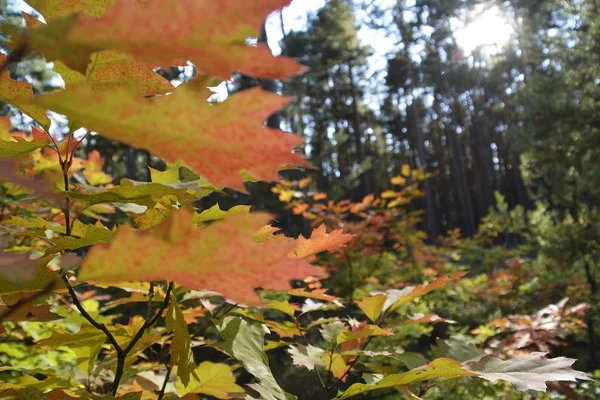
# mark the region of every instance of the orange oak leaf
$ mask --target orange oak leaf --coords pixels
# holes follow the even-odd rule
[[[212,104],[199,97],[195,90],[191,90],[182,85],[172,95],[150,98],[141,98],[136,88],[118,88],[108,92],[98,92],[85,82],[56,93],[38,97],[35,103],[68,116],[71,121],[108,137],[136,147],[142,147],[171,163],[180,161],[213,184],[244,190],[241,171],[245,170],[253,176],[262,180],[278,180],[278,168],[285,165],[310,165],[301,155],[292,153],[293,148],[304,140],[276,129],[266,128],[263,122],[267,117],[288,103],[289,99],[257,88],[246,90],[232,96],[222,103]]]
[[[31,85],[25,81],[16,81],[11,78],[7,69],[6,69],[0,73],[0,101],[7,103],[19,109],[32,118],[46,129],[48,129],[50,125],[50,121],[43,108],[31,103],[34,97]],[[6,56],[0,52],[0,65],[5,65],[6,61]]]
[[[294,253],[299,257],[304,258],[313,256],[324,251],[333,251],[339,249],[351,240],[355,236],[351,234],[344,234],[342,230],[335,230],[327,234],[325,223],[320,226],[313,230],[311,237],[307,239],[301,236],[297,239],[297,247]]]
[[[41,14],[47,22],[49,22],[55,19],[77,13],[83,13],[92,17],[99,17],[105,14],[110,7],[115,4],[115,0],[32,0],[25,0],[29,5]]]
[[[278,242],[256,243],[252,240],[255,233],[270,217],[266,214],[258,213],[233,215],[199,230],[194,229],[193,213],[183,210],[173,214],[152,232],[138,232],[128,226],[121,229],[110,246],[94,246],[81,267],[80,279],[101,282],[117,282],[127,280],[155,281],[170,280],[191,289],[206,289],[216,291],[240,303],[259,304],[260,300],[255,292],[255,288],[279,290],[288,290],[290,280],[311,275],[323,275],[322,271],[303,260],[288,256],[294,246],[294,242]]]
[[[386,290],[387,298],[383,308],[384,311],[392,311],[403,305],[408,303],[418,298],[451,282],[453,282],[463,277],[467,272],[458,272],[450,277],[446,275],[440,277],[429,284],[425,285],[409,286],[399,290],[397,289]]]
[[[33,50],[39,51],[51,60],[61,60],[71,67],[82,72],[89,61],[89,55],[99,50],[112,50],[131,55],[138,60],[153,66],[165,67],[184,64],[190,59],[202,73],[228,79],[235,70],[259,78],[270,78],[279,79],[305,72],[305,67],[286,57],[274,57],[266,45],[260,44],[255,46],[245,43],[248,37],[257,36],[261,24],[271,12],[288,5],[291,0],[262,0],[258,1],[236,0],[179,0],[175,2],[160,0],[148,0],[143,4],[129,0],[119,0],[99,19],[83,14],[54,20],[44,27],[31,31],[29,44]]]

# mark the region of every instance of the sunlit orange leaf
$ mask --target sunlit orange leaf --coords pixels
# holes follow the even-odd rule
[[[299,203],[295,205],[292,210],[293,214],[297,215],[301,215],[309,209],[309,204],[305,203]]]
[[[16,81],[11,78],[9,74],[8,69],[4,69],[0,74],[0,101],[7,103],[22,110],[26,114],[32,118],[46,129],[48,129],[50,125],[50,121],[43,108],[32,104],[32,102],[34,95],[30,84],[25,81]],[[0,53],[0,65],[4,65],[6,62],[6,56]]]
[[[72,122],[133,146],[145,148],[169,162],[182,162],[215,185],[222,185],[244,190],[240,173],[243,169],[261,180],[278,180],[278,168],[284,165],[311,165],[298,154],[293,154],[292,150],[304,139],[264,126],[264,119],[287,103],[289,99],[255,88],[234,95],[221,104],[210,104],[200,99],[194,91],[181,87],[171,95],[147,99],[139,96],[136,89],[120,88],[107,92],[98,92],[88,84],[82,83],[57,93],[38,97],[35,103],[68,116]]]
[[[344,234],[342,230],[335,230],[329,233],[326,233],[326,227],[323,223],[321,226],[313,230],[311,237],[307,239],[301,236],[297,239],[297,247],[295,253],[298,257],[304,258],[312,256],[324,251],[333,251],[342,247],[352,239],[355,235],[348,234]]]
[[[298,187],[302,189],[302,188],[306,188],[310,183],[310,179],[308,178],[302,178],[298,183]]]
[[[86,179],[90,185],[94,186],[107,184],[112,182],[114,179],[103,171],[104,159],[97,150],[93,150],[88,154],[88,158],[84,163],[84,169],[83,174]]]
[[[175,3],[158,0],[150,0],[142,4],[129,0],[118,0],[101,18],[94,18],[86,14],[54,20],[44,27],[34,30],[30,34],[30,45],[33,50],[39,51],[50,60],[61,60],[71,67],[83,72],[89,61],[89,54],[101,50],[112,50],[127,54],[152,66],[167,67],[171,65],[181,65],[190,59],[203,73],[228,79],[234,71],[261,78],[283,78],[303,72],[305,68],[291,59],[283,57],[274,57],[265,44],[254,46],[246,44],[246,38],[258,35],[260,26],[270,13],[289,4],[291,0],[265,0],[258,2],[239,0],[216,1],[210,0],[179,0]]]
[[[450,277],[444,275],[427,285],[408,286],[400,290],[393,289],[386,292],[388,297],[384,306],[384,311],[392,311],[403,305],[408,303],[424,295],[449,283],[459,279],[466,275],[466,272],[459,272]]]
[[[406,178],[405,178],[402,176],[396,176],[391,179],[391,183],[394,185],[404,185],[406,182]]]
[[[252,241],[254,234],[270,217],[265,214],[237,214],[199,230],[194,229],[192,213],[186,210],[174,213],[151,233],[139,232],[128,226],[121,229],[112,243],[107,247],[95,246],[83,262],[80,275],[81,280],[110,281],[136,280],[151,281],[170,280],[189,288],[214,290],[241,303],[257,304],[260,300],[254,289],[259,287],[276,290],[287,290],[291,279],[303,278],[308,275],[322,275],[321,270],[300,259],[289,256],[294,246],[293,242],[276,242],[256,243]]]
[[[94,17],[99,17],[105,14],[109,7],[115,3],[115,0],[32,0],[26,0],[29,5],[41,14],[47,22],[49,22],[55,19],[77,13],[82,13]]]
[[[327,198],[327,194],[322,192],[320,192],[313,195],[313,199],[316,201],[323,200]]]

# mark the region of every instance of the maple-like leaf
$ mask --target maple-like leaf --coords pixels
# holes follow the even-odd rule
[[[318,227],[319,228],[314,229],[309,240],[301,236],[298,239],[298,244],[295,253],[298,257],[305,258],[310,257],[324,251],[334,251],[342,247],[352,239],[355,236],[351,234],[344,234],[342,230],[335,230],[327,234],[325,223]]]
[[[139,232],[128,226],[121,229],[108,247],[93,247],[82,265],[80,276],[81,280],[106,281],[140,280],[149,281],[171,280],[191,289],[206,289],[213,290],[242,303],[258,303],[259,299],[254,289],[260,287],[267,289],[288,290],[290,280],[310,275],[320,275],[322,271],[303,260],[288,256],[295,244],[287,242],[253,243],[252,239],[254,232],[270,218],[265,214],[237,214],[199,230],[194,229],[192,213],[186,210],[174,213],[151,233]]]
[[[0,157],[5,157],[18,158],[26,156],[38,149],[49,145],[51,142],[47,134],[39,128],[35,127],[32,128],[32,136],[26,137],[22,132],[9,132],[11,125],[11,120],[9,116],[0,117]]]
[[[171,95],[147,99],[140,97],[135,88],[120,88],[107,92],[97,92],[88,84],[82,83],[57,93],[37,97],[36,104],[68,116],[72,122],[98,132],[107,137],[138,147],[143,147],[169,162],[175,163],[179,160],[215,185],[223,185],[244,191],[241,171],[245,170],[257,178],[268,181],[277,180],[279,167],[286,165],[311,165],[298,154],[292,154],[293,149],[304,140],[276,129],[270,129],[264,126],[264,119],[288,103],[289,99],[257,88],[247,90],[232,96],[222,103],[211,104],[198,97],[194,91],[182,85]]]
[[[325,362],[320,358],[325,354],[325,350],[309,345],[307,346],[298,344],[300,345],[291,345],[288,352],[292,358],[293,364],[297,366],[305,367],[309,370],[313,370],[316,367],[325,367]]]
[[[274,57],[266,45],[262,44],[254,46],[246,44],[247,37],[257,36],[260,26],[270,13],[289,4],[291,0],[263,0],[258,2],[242,0],[179,0],[175,3],[158,0],[149,0],[142,4],[129,0],[118,0],[99,19],[84,14],[52,20],[47,26],[30,31],[30,48],[40,52],[50,60],[61,60],[76,70],[85,71],[91,54],[100,50],[112,50],[127,54],[154,67],[161,66],[181,65],[190,60],[204,73],[226,79],[235,71],[260,78],[278,79],[301,73],[306,69],[291,59],[283,57]]]
[[[492,355],[485,356],[480,361],[470,361],[464,364],[468,370],[489,381],[494,382],[501,380],[509,382],[518,390],[522,391],[529,390],[546,391],[546,381],[565,381],[590,380],[586,373],[572,369],[571,366],[577,360],[563,357],[558,357],[551,359],[545,358],[545,353],[530,353],[532,354],[522,355],[506,360],[502,360]]]
[[[50,127],[50,121],[43,107],[31,104],[34,97],[32,87],[28,82],[22,81],[16,81],[11,78],[9,74],[8,69],[4,69],[0,74],[0,101],[7,103],[21,110],[32,118],[46,129]],[[0,53],[0,65],[3,65],[7,62],[5,54]]]

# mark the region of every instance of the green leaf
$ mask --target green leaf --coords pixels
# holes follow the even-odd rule
[[[218,204],[216,204],[210,208],[199,213],[194,213],[194,223],[198,223],[216,220],[224,218],[230,215],[241,213],[249,213],[251,206],[241,205],[235,206],[226,211],[221,210]]]
[[[501,380],[509,382],[519,391],[531,390],[546,391],[546,382],[551,381],[568,381],[575,382],[578,380],[591,380],[586,373],[572,369],[571,366],[576,360],[563,357],[558,357],[551,359],[546,358],[544,353],[530,353],[532,354],[521,355],[508,360],[502,360],[492,355],[485,356],[479,361],[471,361],[464,364],[466,369],[491,382],[495,382]]]
[[[246,370],[251,374],[258,379],[259,383],[251,386],[262,395],[265,400],[294,400],[298,398],[285,392],[276,381],[269,367],[268,359],[264,349],[264,337],[266,332],[264,328],[260,326],[254,325],[244,319],[237,317],[227,316],[217,326],[223,341],[216,345],[241,362]]]
[[[462,340],[452,338],[444,340],[438,338],[436,345],[432,346],[431,353],[433,358],[440,358],[444,357],[459,361],[459,362],[474,361],[478,361],[487,354],[484,351],[478,348],[473,344],[466,342],[466,339]]]
[[[33,140],[29,141],[21,137],[13,137],[14,141],[8,141],[0,140],[0,157],[23,157],[28,155],[34,151],[40,148],[48,146],[50,143],[50,139],[44,140]]]
[[[374,390],[390,388],[417,383],[438,378],[445,380],[452,379],[464,376],[476,376],[476,374],[467,370],[458,361],[442,358],[435,360],[429,364],[423,366],[404,373],[394,374],[386,376],[374,384],[370,384],[356,383],[351,386],[343,393],[339,393],[336,399],[345,399]]]
[[[55,245],[48,249],[47,249],[44,255],[46,256],[59,253],[66,250],[73,250],[88,246],[92,246],[98,244],[110,242],[113,238],[115,234],[106,228],[92,225],[87,225],[81,224],[82,228],[76,234],[81,237],[71,236],[62,236],[50,239],[50,241]]]
[[[295,311],[293,306],[286,300],[279,301],[275,300],[274,300],[267,302],[267,306],[271,309],[279,311],[293,318],[294,316]]]
[[[325,350],[309,345],[307,346],[299,344],[300,345],[291,345],[288,351],[292,358],[293,364],[297,366],[301,366],[307,368],[308,370],[312,370],[316,367],[323,367],[327,364],[321,359],[325,354]]]
[[[345,324],[341,321],[337,321],[329,322],[324,324],[319,330],[324,339],[329,343],[336,343],[338,336],[345,328]]]
[[[189,333],[188,327],[182,312],[175,296],[169,306],[166,316],[166,326],[168,330],[174,332],[174,336],[171,343],[170,355],[171,357],[171,365],[178,365],[177,374],[184,386],[189,386],[191,374],[195,374],[194,379],[200,379],[194,370],[196,369],[196,365],[193,353],[191,349],[191,337]]]
[[[133,203],[150,207],[154,207],[163,197],[171,195],[183,200],[194,201],[206,196],[213,191],[211,186],[205,182],[201,181],[168,184],[138,182],[126,179],[122,179],[119,186],[112,188],[100,188],[84,185],[76,185],[75,190],[68,193],[70,197],[82,201],[88,206],[96,204],[117,202],[124,203]]]
[[[232,397],[231,395],[237,393],[244,393],[244,389],[235,383],[235,379],[229,366],[225,364],[214,363],[207,361],[201,363],[193,372],[193,377],[187,386],[177,382],[176,385],[177,395],[184,396],[191,393],[200,393],[209,395],[221,399],[227,399]]]

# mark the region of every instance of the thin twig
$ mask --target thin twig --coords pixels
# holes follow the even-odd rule
[[[162,386],[157,398],[157,400],[162,400],[165,394],[166,387],[170,378],[170,375],[172,370],[172,366],[168,364],[167,368],[166,375]]]
[[[146,321],[140,329],[136,333],[127,346],[121,350],[117,350],[117,365],[114,380],[112,386],[112,393],[115,397],[124,372],[125,360],[134,347],[141,338],[146,330],[154,325],[162,315],[169,304],[174,285],[171,281],[168,286],[163,304],[161,306],[152,319]]]
[[[104,333],[115,349],[119,353],[123,351],[115,338],[105,325],[96,321],[85,309],[79,300],[76,293],[73,288],[70,282],[66,276],[64,276],[63,279],[72,298],[72,302],[84,318],[93,326]]]

